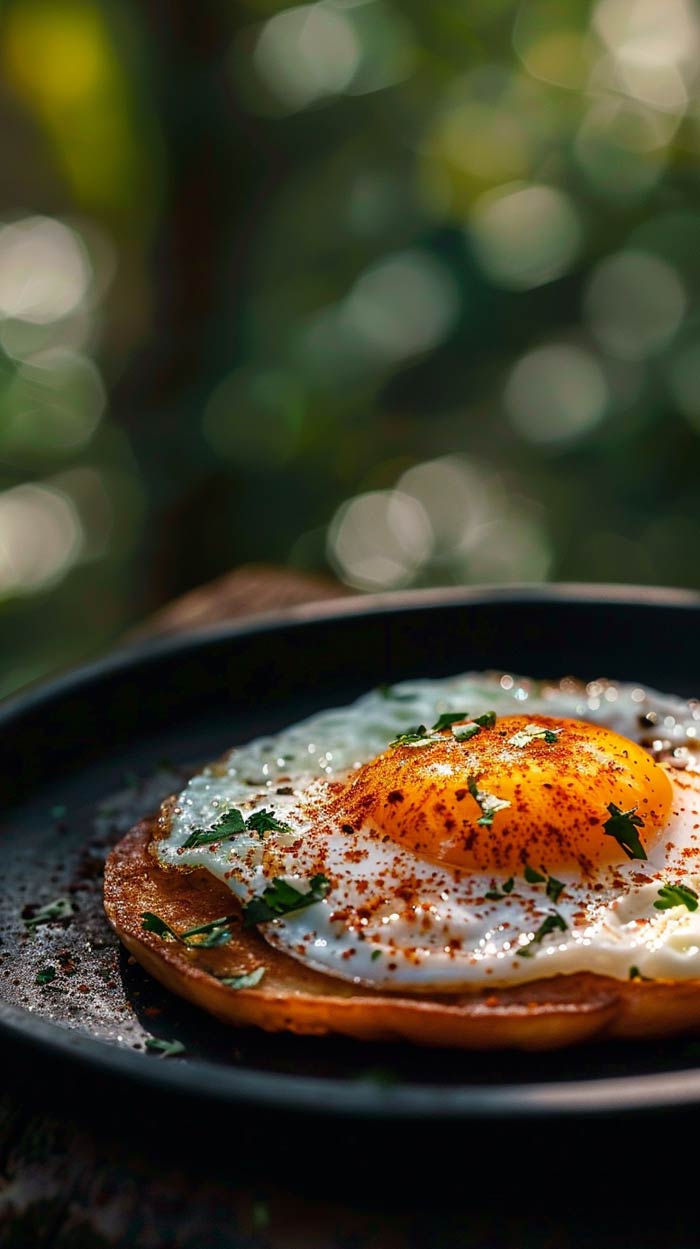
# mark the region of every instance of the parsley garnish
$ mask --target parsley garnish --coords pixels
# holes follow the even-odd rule
[[[476,776],[469,776],[467,784],[468,790],[479,806],[483,815],[476,821],[479,826],[491,827],[496,813],[501,810],[507,808],[511,805],[509,801],[501,799],[478,788]]]
[[[553,877],[541,873],[527,864],[524,870],[524,878],[528,883],[535,884],[546,883],[546,894],[555,904],[565,888],[565,884]]]
[[[154,933],[163,938],[169,937],[185,945],[200,948],[213,948],[227,943],[232,939],[232,934],[228,927],[236,917],[232,916],[227,916],[216,919],[206,924],[178,933],[160,917],[151,912],[143,912],[141,916],[143,929]],[[192,938],[204,934],[204,940],[193,942]]]
[[[418,725],[397,736],[390,744],[391,747],[403,746],[407,745],[411,746],[424,745],[428,744],[434,739],[429,736],[425,725]]]
[[[36,975],[35,982],[38,985],[44,985],[50,983],[56,978],[57,974],[56,967],[49,965],[39,970]]]
[[[650,977],[644,976],[636,966],[631,966],[629,970],[629,979],[634,980],[649,981],[654,979]]]
[[[185,1047],[183,1043],[177,1040],[168,1040],[150,1037],[145,1040],[146,1049],[150,1051],[156,1052],[163,1058],[181,1054],[185,1052]]]
[[[240,810],[232,809],[221,816],[210,830],[194,830],[187,838],[183,844],[183,850],[223,840],[239,834],[245,830],[246,825]]]
[[[170,937],[179,941],[180,937],[167,923],[154,913],[148,911],[141,913],[142,924],[142,928],[146,931],[152,932],[163,938]]]
[[[270,831],[290,831],[288,825],[280,821],[270,812],[264,808],[247,818],[245,824],[246,828],[256,832],[262,838],[264,834]]]
[[[24,919],[25,927],[30,931],[35,930],[39,925],[53,921],[71,917],[74,913],[74,907],[68,898],[58,898],[36,911],[32,917]]]
[[[289,831],[289,826],[276,819],[272,812],[263,809],[244,819],[239,809],[233,809],[223,815],[210,830],[195,830],[182,845],[184,849],[196,847],[227,839],[248,830],[254,831],[262,838],[268,831]]]
[[[330,890],[330,882],[323,874],[317,874],[310,879],[308,892],[303,893],[281,878],[275,878],[271,884],[267,886],[260,897],[254,898],[243,907],[244,926],[248,928],[297,911],[324,899]]]
[[[526,865],[524,871],[524,877],[527,882],[533,884],[544,883],[546,879],[546,876],[538,872],[529,865]]]
[[[481,732],[480,726],[474,722],[469,722],[471,723],[455,725],[451,728],[452,736],[459,742],[466,742]]]
[[[214,948],[228,943],[233,938],[228,926],[235,917],[231,916],[225,916],[205,924],[186,931],[180,934],[178,939],[185,944],[201,948]],[[191,941],[192,937],[203,935],[203,939],[199,941]]]
[[[494,889],[487,891],[484,896],[488,899],[493,900],[499,900],[511,893],[514,887],[514,878],[510,877],[502,886],[501,891]]]
[[[220,983],[235,990],[245,989],[255,987],[264,977],[266,970],[264,966],[260,966],[250,972],[231,977],[224,977],[220,978]]]
[[[635,829],[644,827],[644,820],[636,814],[637,807],[635,806],[624,812],[612,802],[606,807],[611,816],[603,825],[604,832],[615,839],[630,859],[647,859],[647,855]]]
[[[685,906],[689,911],[693,912],[697,910],[699,904],[698,893],[691,888],[680,884],[664,884],[658,891],[659,899],[653,903],[654,909],[664,910],[679,906]]]
[[[533,723],[527,725],[508,739],[510,744],[522,748],[537,740],[542,740],[546,743],[551,745],[556,744],[560,730],[552,730]]]
[[[432,727],[432,731],[437,732],[449,728],[458,721],[466,721],[468,718],[468,712],[449,712],[441,714],[435,723]]]
[[[565,887],[564,883],[551,876],[547,879],[546,892],[547,896],[555,903],[557,902]]]
[[[494,727],[497,719],[496,712],[492,710],[490,710],[474,718],[474,723],[483,728],[490,728]]]
[[[518,949],[517,954],[522,957],[532,957],[534,953],[531,947],[542,942],[543,938],[553,931],[557,930],[566,931],[568,927],[567,923],[559,913],[555,911],[548,915],[534,934],[528,944]]]
[[[380,949],[375,949],[371,954],[371,960],[372,962],[376,961],[380,956],[381,958],[382,950]]]

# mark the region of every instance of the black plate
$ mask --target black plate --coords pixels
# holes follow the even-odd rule
[[[101,867],[106,851],[128,825],[181,783],[186,771],[235,743],[282,727],[323,707],[345,703],[373,685],[410,676],[444,675],[467,669],[500,669],[537,676],[609,676],[692,697],[700,692],[700,596],[680,591],[585,587],[423,592],[345,602],[130,650],[5,703],[0,710],[0,873],[4,884],[0,906],[0,1034],[34,1057],[72,1063],[72,1073],[175,1093],[212,1103],[337,1116],[492,1121],[662,1110],[700,1102],[698,1046],[687,1042],[588,1047],[555,1055],[474,1055],[229,1030],[166,993],[121,952],[101,913]],[[23,918],[57,897],[67,897],[75,908],[72,917],[28,931]],[[182,1040],[187,1055],[164,1061],[143,1049],[148,1036]],[[36,985],[36,974],[48,965],[58,972],[52,983]]]

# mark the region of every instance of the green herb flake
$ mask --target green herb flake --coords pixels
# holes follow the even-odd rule
[[[533,957],[534,951],[531,947],[542,942],[547,935],[556,930],[566,931],[568,927],[567,923],[559,913],[555,911],[548,915],[536,931],[527,945],[522,947],[517,950],[517,954],[522,957]]]
[[[265,975],[266,971],[265,967],[261,966],[250,972],[231,977],[224,977],[220,978],[220,983],[232,989],[237,990],[252,988],[259,984]]]
[[[68,898],[57,898],[36,911],[34,915],[23,920],[28,931],[33,931],[40,925],[54,921],[69,918],[74,914],[74,907]]]
[[[381,957],[382,953],[382,949],[375,949],[371,954],[371,961],[374,962]]]
[[[267,832],[274,831],[286,832],[291,831],[289,825],[278,820],[272,812],[262,809],[247,818],[245,822],[246,829],[254,831],[262,838]]]
[[[419,725],[409,729],[405,732],[398,735],[394,740],[390,742],[390,747],[409,746],[415,747],[429,744],[435,739],[429,735],[425,725]]]
[[[466,724],[454,725],[451,730],[452,734],[456,741],[461,742],[466,742],[481,732],[481,727],[474,722],[471,722]]]
[[[237,918],[232,915],[218,918],[203,925],[178,933],[160,917],[150,912],[143,912],[141,916],[143,929],[154,933],[164,939],[171,938],[185,945],[195,948],[214,948],[228,943],[233,938],[229,926]],[[201,936],[202,940],[192,940]]]
[[[606,807],[611,816],[603,825],[604,832],[615,839],[629,858],[647,860],[647,855],[635,829],[644,827],[644,820],[636,814],[637,807],[635,806],[624,812],[612,802]]]
[[[187,838],[183,844],[183,849],[188,849],[221,841],[237,835],[244,831],[246,826],[240,810],[232,809],[222,815],[216,823],[208,830],[195,829]]]
[[[474,717],[474,723],[480,727],[489,729],[495,726],[497,718],[496,711],[490,710],[478,716]]]
[[[553,730],[546,728],[534,723],[530,723],[508,739],[508,743],[522,749],[535,741],[541,740],[548,744],[553,745],[558,741],[558,736],[561,730]]]
[[[49,965],[39,970],[36,975],[35,982],[38,985],[45,985],[50,983],[57,978],[57,972],[55,966]]]
[[[249,928],[287,914],[303,909],[324,899],[330,890],[330,882],[323,874],[318,874],[311,878],[308,891],[303,893],[283,879],[275,878],[271,884],[266,887],[261,896],[254,898],[243,907],[244,927]]]
[[[468,790],[479,806],[483,814],[477,821],[478,825],[491,828],[495,814],[499,811],[510,807],[510,801],[501,799],[482,790],[478,786],[476,776],[469,776],[467,783]]]
[[[450,728],[454,724],[460,721],[466,721],[469,713],[462,711],[456,712],[447,712],[440,715],[435,723],[432,727],[432,731],[437,732]]]
[[[555,905],[565,888],[565,884],[551,876],[547,879],[546,892],[547,896]]]
[[[526,865],[524,871],[524,877],[526,881],[531,884],[537,884],[546,882],[547,877],[537,871],[529,865]]]
[[[653,903],[654,909],[664,910],[684,905],[689,911],[693,912],[697,910],[699,904],[698,893],[691,888],[680,884],[666,884],[658,889],[658,900]]]
[[[184,1044],[177,1040],[167,1040],[158,1038],[148,1037],[145,1042],[146,1049],[152,1052],[156,1052],[162,1058],[183,1054],[187,1051]]]
[[[500,900],[508,895],[513,891],[515,882],[513,877],[511,877],[505,881],[501,887],[501,891],[495,888],[486,892],[484,896],[490,900]]]
[[[148,911],[141,913],[142,926],[143,930],[154,933],[162,938],[171,938],[179,942],[180,937],[164,920],[154,913]]]
[[[230,915],[218,918],[207,923],[185,931],[178,935],[178,939],[184,944],[198,948],[214,948],[228,943],[233,938],[229,926],[235,921],[236,916]],[[200,936],[202,940],[192,940]]]

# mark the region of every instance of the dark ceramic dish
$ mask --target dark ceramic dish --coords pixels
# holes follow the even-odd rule
[[[69,1081],[79,1078],[105,1089],[156,1090],[204,1105],[229,1107],[241,1115],[334,1116],[350,1119],[518,1122],[673,1111],[700,1103],[699,1048],[686,1041],[618,1047],[598,1045],[553,1055],[471,1055],[249,1032],[233,1033],[168,994],[125,957],[102,917],[100,885],[103,854],[129,824],[180,783],[186,771],[239,741],[289,724],[324,706],[343,704],[378,683],[419,675],[445,675],[468,669],[499,669],[536,676],[607,676],[689,696],[700,694],[700,596],[678,591],[583,587],[423,592],[345,602],[125,651],[4,704],[0,709],[0,869],[1,879],[0,1037],[5,1047],[42,1069],[53,1063]],[[69,899],[73,915],[32,929],[25,921],[55,898]],[[147,1037],[181,1041],[186,1054],[165,1060],[144,1050]]]

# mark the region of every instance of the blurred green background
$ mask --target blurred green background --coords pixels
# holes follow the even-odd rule
[[[262,560],[333,573],[358,590],[554,578],[700,586],[700,8],[689,0],[328,0],[296,5],[269,0],[109,0],[4,0],[0,19],[0,488],[0,694],[102,649],[160,603],[244,561]]]

